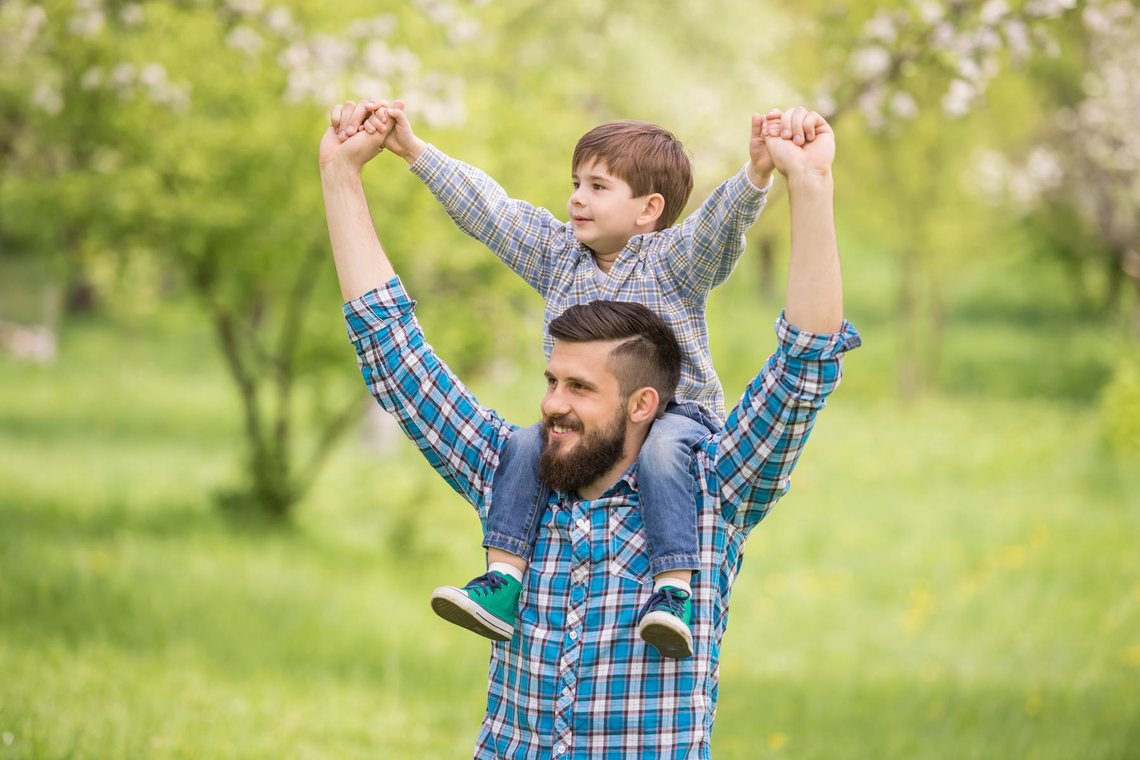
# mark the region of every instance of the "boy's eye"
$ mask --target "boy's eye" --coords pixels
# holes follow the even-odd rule
[[[597,191],[604,190],[605,186],[594,182],[593,186],[593,190]]]
[[[577,190],[580,186],[580,182],[576,180],[572,180],[572,187]]]

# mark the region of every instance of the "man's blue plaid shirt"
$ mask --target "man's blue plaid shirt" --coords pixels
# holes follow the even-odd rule
[[[573,495],[554,493],[542,522],[520,601],[517,631],[512,641],[492,644],[487,707],[473,757],[478,758],[707,758],[717,698],[718,666],[732,585],[740,569],[747,535],[789,487],[789,477],[826,398],[839,382],[843,352],[859,346],[860,338],[847,322],[837,334],[808,334],[781,319],[775,324],[780,344],[730,413],[722,433],[705,438],[693,451],[702,568],[693,582],[694,657],[683,660],[664,659],[637,636],[637,614],[652,589],[639,508],[636,464],[598,500],[577,500]],[[397,278],[343,306],[365,382],[382,407],[389,411],[439,474],[473,506],[484,524],[492,483],[503,447],[517,428],[481,404],[433,352],[414,317],[414,304]]]
[[[725,419],[723,392],[710,355],[705,311],[708,294],[731,274],[745,249],[744,233],[756,221],[766,202],[768,190],[753,187],[744,168],[716,188],[699,208],[679,225],[632,237],[607,273],[600,272],[590,250],[576,240],[572,226],[555,218],[549,211],[510,197],[496,181],[477,168],[449,157],[430,144],[409,168],[428,187],[459,228],[487,246],[544,298],[544,349],[549,358],[552,341],[546,327],[568,307],[600,299],[643,303],[666,321],[682,346],[683,363],[675,400],[696,402],[719,420]]]

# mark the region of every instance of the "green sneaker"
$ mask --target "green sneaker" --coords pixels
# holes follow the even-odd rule
[[[670,586],[664,586],[652,595],[641,610],[638,630],[642,639],[656,648],[662,657],[680,659],[691,657],[693,653],[692,635],[690,630],[691,610],[691,595],[683,590]]]
[[[444,619],[492,640],[507,641],[513,639],[518,600],[523,585],[509,575],[494,571],[475,578],[462,588],[443,586],[433,590],[431,605],[434,612]]]

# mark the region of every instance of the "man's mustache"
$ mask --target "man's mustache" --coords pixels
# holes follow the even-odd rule
[[[544,427],[548,432],[556,425],[575,432],[580,432],[584,429],[581,422],[575,415],[544,416],[543,420]]]

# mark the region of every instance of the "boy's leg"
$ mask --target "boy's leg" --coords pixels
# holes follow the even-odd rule
[[[442,586],[432,593],[432,609],[444,619],[491,639],[506,641],[512,639],[522,576],[532,555],[539,520],[545,510],[547,493],[538,475],[538,463],[541,450],[541,424],[515,431],[506,445],[495,473],[483,545],[487,548],[488,572],[471,580],[465,587]]]
[[[655,646],[663,657],[682,658],[692,656],[692,639],[689,625],[691,614],[691,577],[700,565],[691,452],[694,444],[713,430],[697,411],[687,415],[679,408],[672,408],[662,419],[655,421],[639,456],[638,480],[642,521],[646,533],[650,572],[655,580],[654,593],[643,609],[639,620],[639,631],[643,639]]]

